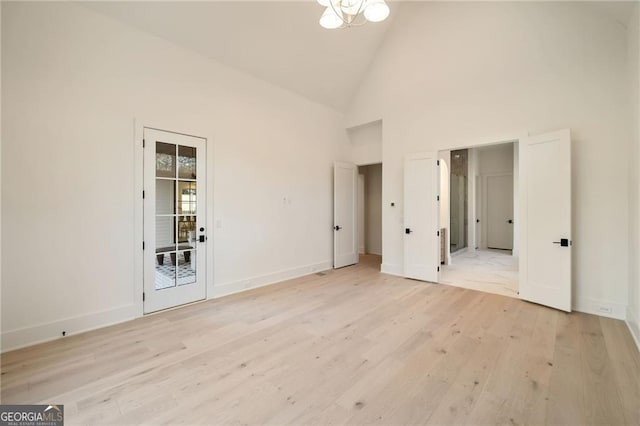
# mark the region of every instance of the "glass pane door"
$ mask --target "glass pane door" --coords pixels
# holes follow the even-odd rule
[[[144,135],[144,222],[144,278],[143,306],[145,314],[206,298],[206,234],[205,229],[207,204],[206,199],[206,139],[154,129],[144,128]]]
[[[197,274],[196,231],[197,205],[197,166],[196,162],[197,148],[164,142],[156,142],[156,157],[155,166],[156,208],[155,221],[156,225],[155,252],[156,256],[155,275],[155,289],[160,290],[195,283]]]

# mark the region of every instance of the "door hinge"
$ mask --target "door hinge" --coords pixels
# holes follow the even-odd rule
[[[440,267],[438,265],[437,269],[438,273],[440,271]]]
[[[143,294],[142,299],[144,303],[145,300],[145,292],[143,292]]]
[[[143,189],[142,194],[142,198],[145,199],[145,192]]]
[[[440,232],[438,230],[437,232],[437,236],[440,236]]]
[[[145,148],[146,144],[146,142],[144,138],[143,139],[143,148]]]
[[[437,161],[437,166],[441,165],[440,164],[440,162],[438,159]]]
[[[437,201],[440,201],[440,197],[438,194],[437,199]]]
[[[142,245],[142,249],[145,250],[145,242],[143,241]]]

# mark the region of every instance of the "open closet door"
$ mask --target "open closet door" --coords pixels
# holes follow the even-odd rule
[[[520,298],[568,312],[571,311],[572,281],[571,271],[572,267],[571,206],[571,142],[569,129],[525,138],[519,142],[521,214],[520,227]]]
[[[404,184],[404,277],[438,283],[439,260],[439,176],[437,152],[408,155],[405,160]]]
[[[334,268],[338,268],[355,264],[358,262],[358,249],[357,226],[356,213],[357,215],[357,180],[358,174],[356,165],[348,163],[335,162],[334,168]]]

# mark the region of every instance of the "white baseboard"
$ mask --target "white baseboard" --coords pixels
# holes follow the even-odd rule
[[[325,261],[318,263],[304,266],[291,269],[245,279],[221,284],[214,285],[212,294],[208,295],[209,299],[217,298],[228,295],[238,293],[244,291],[269,285],[296,278],[332,269],[332,261]]]
[[[62,332],[65,331],[67,336],[84,332],[104,327],[133,319],[139,316],[139,306],[133,304],[108,310],[73,317],[51,322],[5,332],[1,334],[1,352],[5,352],[57,339],[62,338]]]
[[[638,319],[632,311],[630,306],[627,309],[627,316],[625,321],[628,327],[635,342],[639,352],[640,352],[640,324],[639,317]]]
[[[404,275],[402,266],[398,265],[388,264],[382,263],[381,268],[381,272],[387,274],[402,277],[404,277]]]
[[[621,320],[625,320],[626,316],[626,305],[624,304],[588,298],[577,298],[574,302],[573,310],[585,313]]]

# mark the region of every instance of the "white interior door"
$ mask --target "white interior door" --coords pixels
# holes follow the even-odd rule
[[[571,311],[572,282],[571,189],[571,148],[570,131],[566,129],[560,131],[526,138],[520,141],[519,153],[520,169],[521,231],[520,238],[520,295],[523,299],[562,310]]]
[[[437,153],[410,154],[405,160],[404,181],[404,275],[409,278],[433,282],[438,282],[439,260],[439,210],[438,201],[439,175],[437,163]]]
[[[481,183],[482,181],[480,176],[476,174],[475,181],[475,237],[475,248],[478,249],[481,247],[481,220],[482,213],[481,215],[482,207],[481,202],[482,198],[481,187]]]
[[[486,176],[487,192],[487,244],[488,248],[513,250],[513,175]]]
[[[334,165],[334,268],[338,268],[355,264],[358,262],[357,216],[358,173],[356,165],[348,163],[336,162]]]
[[[200,138],[163,131],[144,128],[144,312],[148,313],[191,302],[205,298],[206,256],[205,216],[206,172],[206,141]]]

